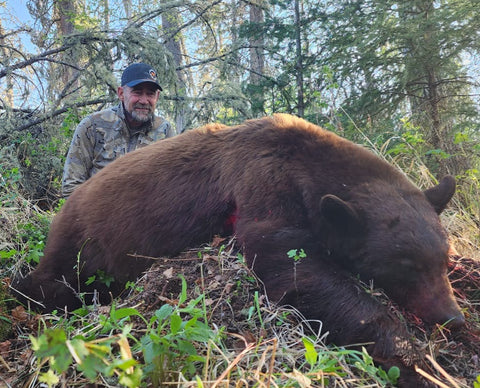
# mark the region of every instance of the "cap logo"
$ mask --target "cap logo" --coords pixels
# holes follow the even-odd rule
[[[153,67],[144,63],[135,63],[130,65],[123,71],[121,79],[121,86],[133,87],[141,83],[145,82],[149,82],[154,83],[159,90],[163,90],[157,81],[157,73]]]

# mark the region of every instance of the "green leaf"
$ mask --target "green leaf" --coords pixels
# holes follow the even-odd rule
[[[88,308],[84,306],[81,307],[73,311],[72,314],[73,314],[80,317],[86,317],[90,312]]]
[[[388,371],[388,377],[391,383],[396,384],[400,376],[400,369],[396,366],[392,366]]]
[[[34,336],[29,336],[32,343],[32,349],[36,352],[37,357],[41,358],[50,357],[50,366],[58,373],[62,373],[68,368],[71,363],[71,356],[66,344],[67,339],[65,331],[61,329],[50,329],[52,330],[47,330],[40,336],[36,340]]]
[[[297,254],[297,249],[291,249],[293,250],[289,250],[287,253],[287,256],[291,258],[294,258]]]
[[[312,367],[316,365],[318,358],[318,354],[316,350],[315,349],[314,345],[307,337],[303,337],[302,340],[303,343],[305,348],[305,356],[306,360]]]
[[[166,319],[171,315],[173,311],[173,307],[168,304],[165,304],[159,309],[155,312],[155,316],[158,320],[158,321],[162,322]]]
[[[77,370],[82,371],[88,379],[93,380],[97,377],[99,372],[109,376],[108,372],[107,367],[102,361],[102,360],[97,357],[93,355],[89,355],[89,356],[85,358],[81,364],[77,364]]]
[[[137,361],[134,359],[126,359],[128,360],[118,359],[120,360],[116,360],[113,364],[112,362],[111,367],[117,368],[122,370],[123,371],[127,371],[128,369],[137,365]]]
[[[200,295],[195,299],[190,301],[187,306],[186,308],[180,308],[179,311],[182,312],[194,313],[200,311],[197,309],[195,309],[195,306],[204,299],[204,294]]]
[[[0,259],[8,259],[12,257],[16,254],[17,254],[17,251],[13,249],[12,249],[8,251],[0,251]]]
[[[455,134],[454,139],[454,144],[458,144],[469,141],[469,137],[468,134],[462,133],[463,132],[459,132]]]
[[[204,388],[203,382],[201,378],[197,375],[196,374],[195,378],[197,385],[198,388]]]
[[[476,388],[480,388],[480,376],[479,374],[473,384],[473,387]]]
[[[127,373],[125,372],[120,375],[119,379],[119,383],[129,388],[133,388],[138,387],[141,385],[141,381],[143,376],[142,370],[139,368],[135,368],[133,373]]]
[[[85,280],[85,285],[91,285],[94,281],[95,283],[96,277],[95,275],[94,275],[89,277],[88,277],[86,281]]]
[[[112,307],[111,317],[115,320],[120,320],[127,317],[134,316],[141,316],[141,315],[137,309],[133,308],[123,308],[116,310],[115,311]]]
[[[80,359],[81,361],[89,355],[89,351],[87,347],[85,345],[85,341],[81,339],[77,338],[67,342],[70,346],[70,353],[74,352],[76,354],[72,354],[72,356],[76,359]]]
[[[178,350],[183,353],[185,354],[192,355],[196,355],[197,353],[196,349],[190,341],[183,340],[179,340],[178,343]]]
[[[181,293],[179,297],[178,305],[180,306],[181,305],[187,300],[187,286],[186,279],[181,275],[178,276],[182,279],[181,280],[182,286]]]
[[[50,368],[47,372],[43,373],[41,373],[39,377],[39,381],[48,385],[48,387],[52,387],[58,384],[59,382],[59,378]]]
[[[180,329],[182,324],[182,320],[180,316],[176,314],[175,314],[171,316],[170,329],[171,333],[174,335],[178,333]]]

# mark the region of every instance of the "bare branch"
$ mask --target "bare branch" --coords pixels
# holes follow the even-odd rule
[[[34,126],[42,123],[46,121],[62,114],[73,108],[77,108],[104,103],[114,102],[112,98],[105,97],[101,98],[94,99],[67,105],[59,109],[52,111],[33,120],[27,123],[13,129],[15,131],[23,131]]]
[[[221,3],[221,0],[217,0],[210,4],[202,10],[201,11],[197,13],[196,17],[179,27],[177,30],[170,34],[170,36],[164,40],[164,44],[170,39],[171,39],[181,31],[194,23],[200,18],[202,18],[205,13],[211,8],[220,3]]]

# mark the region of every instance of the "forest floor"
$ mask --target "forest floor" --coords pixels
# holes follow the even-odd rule
[[[295,310],[273,306],[261,292],[261,286],[243,262],[232,241],[215,240],[212,245],[186,252],[178,257],[169,259],[159,259],[137,283],[134,291],[120,302],[117,307],[134,306],[147,320],[164,304],[177,305],[179,296],[182,292],[182,281],[179,275],[183,275],[187,285],[188,301],[204,295],[205,318],[210,327],[222,328],[224,339],[222,349],[215,347],[202,350],[209,357],[208,366],[203,368],[202,383],[185,379],[181,374],[175,373],[161,386],[194,387],[241,387],[245,386],[272,387],[288,386],[311,387],[357,387],[364,386],[375,387],[383,385],[354,366],[342,363],[342,373],[323,373],[319,370],[313,371],[305,369],[305,348],[302,338],[308,335],[315,339],[318,353],[330,351],[323,343],[326,333],[311,333],[309,326]],[[408,326],[417,343],[426,352],[430,369],[426,371],[429,380],[436,382],[439,387],[472,387],[480,372],[480,261],[459,256],[452,256],[449,276],[460,304],[466,315],[467,326],[458,333],[451,333],[445,328],[426,329],[412,314],[404,314]],[[0,343],[0,387],[41,387],[38,378],[40,369],[39,362],[31,348],[30,335],[37,336],[48,322],[45,317],[28,312],[22,307],[15,307],[7,317],[13,322],[13,329],[8,339]],[[110,387],[119,385],[99,379],[92,384],[80,373],[71,368],[63,374],[59,386]],[[132,334],[145,332],[144,321],[134,321]],[[108,313],[110,307],[97,306],[96,314]]]

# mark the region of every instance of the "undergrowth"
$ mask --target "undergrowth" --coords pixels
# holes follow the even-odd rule
[[[88,307],[77,310],[71,317],[60,319],[54,316],[49,319],[49,325],[45,320],[38,336],[29,335],[37,361],[37,368],[34,373],[38,376],[38,380],[50,386],[54,386],[60,382],[60,376],[73,367],[89,381],[94,382],[100,379],[117,381],[120,385],[128,387],[139,387],[147,380],[150,386],[158,387],[166,382],[178,380],[178,373],[187,378],[193,378],[198,370],[202,369],[206,363],[206,358],[197,348],[196,344],[208,345],[209,341],[218,342],[217,337],[222,335],[222,330],[213,330],[204,321],[205,312],[202,303],[204,296],[200,296],[194,300],[187,301],[186,280],[182,278],[182,290],[177,305],[164,304],[147,319],[138,309],[131,307],[116,308],[114,303],[107,314],[90,312]]]
[[[249,338],[237,333],[229,333],[206,319],[209,313],[206,303],[206,294],[201,294],[194,299],[188,299],[186,279],[181,277],[181,291],[174,305],[166,303],[153,312],[144,312],[134,307],[117,307],[114,303],[105,314],[91,307],[78,310],[67,319],[55,315],[40,317],[38,333],[29,335],[36,365],[29,378],[30,383],[37,380],[51,387],[64,384],[75,375],[75,382],[107,383],[111,386],[139,387],[143,386],[156,387],[176,384],[180,386],[226,386],[233,382],[245,382],[245,386],[262,386],[266,384],[281,387],[300,387],[314,383],[323,386],[342,386],[345,379],[350,381],[351,386],[384,386],[397,380],[399,372],[395,366],[387,372],[375,366],[371,357],[365,350],[336,349],[324,346],[321,335],[305,334],[297,325],[295,343],[283,343],[282,336],[274,335],[278,328],[291,325],[294,321],[286,318],[292,311],[278,318],[257,301],[257,306],[248,313],[250,326],[253,320],[259,332]],[[232,338],[237,342],[232,348],[228,345]],[[271,323],[277,328],[272,332]]]

